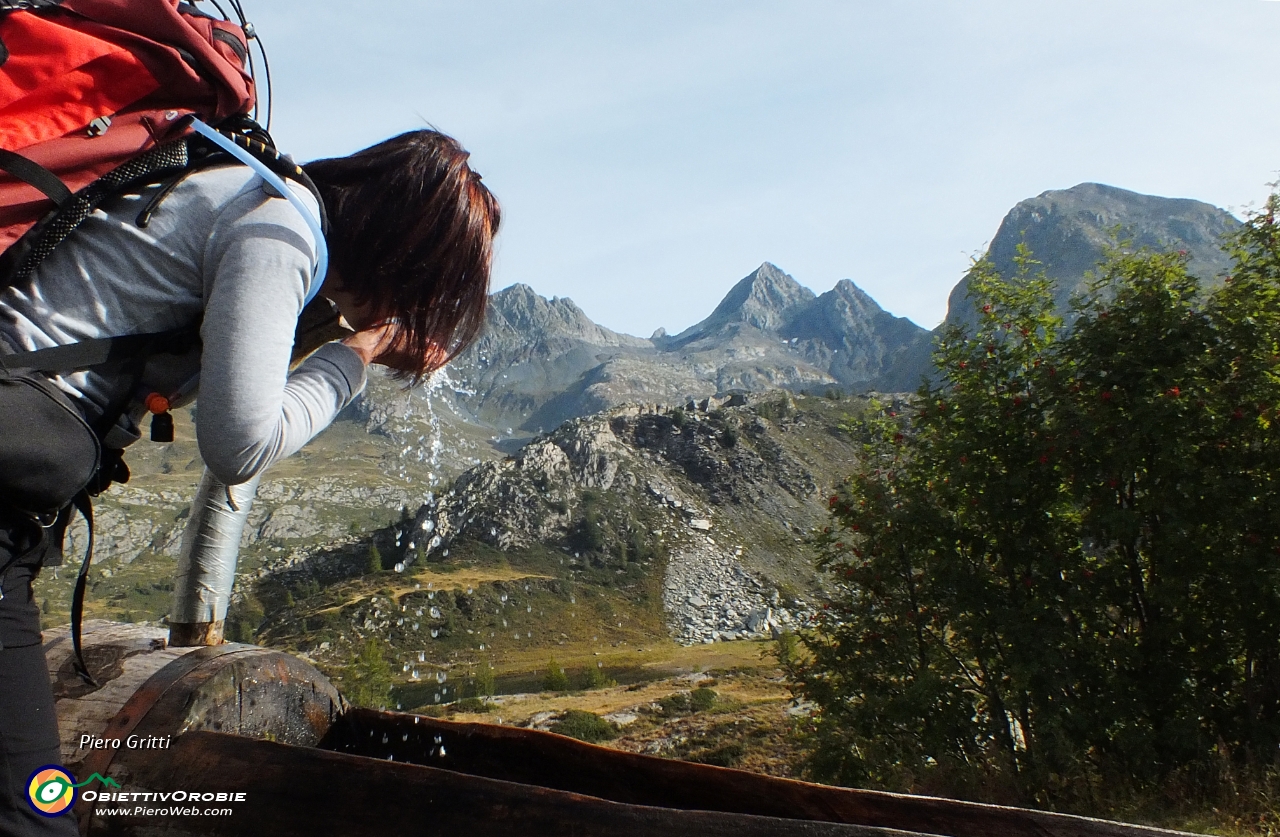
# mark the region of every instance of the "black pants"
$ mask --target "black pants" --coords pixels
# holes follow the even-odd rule
[[[78,835],[75,819],[70,812],[55,818],[42,817],[28,802],[27,785],[30,776],[41,767],[60,764],[59,739],[52,690],[41,642],[39,613],[31,586],[45,557],[61,548],[52,538],[41,538],[41,530],[20,517],[0,511],[0,567],[9,566],[0,576],[0,646],[0,750],[0,837],[59,835],[66,837]]]

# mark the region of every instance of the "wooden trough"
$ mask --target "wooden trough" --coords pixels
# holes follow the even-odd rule
[[[83,833],[99,835],[270,835],[274,837],[436,835],[523,837],[572,835],[576,837],[698,834],[702,837],[945,835],[949,837],[1154,837],[1174,832],[1086,818],[934,798],[835,788],[616,751],[548,733],[495,725],[457,723],[403,713],[351,709],[321,673],[289,654],[240,644],[191,649],[166,647],[163,629],[92,621],[85,628],[86,660],[102,686],[94,690],[75,678],[66,632],[47,632],[46,652],[57,695],[64,763],[80,782],[96,773],[120,785],[117,789],[95,781],[81,788],[76,807]]]

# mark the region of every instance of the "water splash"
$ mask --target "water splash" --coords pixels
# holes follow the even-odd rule
[[[446,366],[433,373],[423,386],[403,392],[387,402],[370,404],[369,426],[379,428],[401,447],[395,463],[396,474],[409,483],[415,480],[409,469],[411,465],[420,464],[428,467],[427,481],[433,483],[438,472],[443,445],[441,420],[433,402],[447,392],[463,396],[474,394],[453,381]],[[426,418],[426,433],[422,432],[421,418]]]

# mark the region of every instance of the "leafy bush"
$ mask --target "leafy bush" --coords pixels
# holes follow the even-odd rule
[[[650,530],[637,523],[633,519],[627,542],[627,560],[634,562],[647,562],[666,558],[666,549],[660,538]]]
[[[595,743],[616,738],[619,730],[615,725],[595,714],[580,710],[569,710],[550,727],[550,731],[590,743]]]
[[[583,513],[581,518],[577,521],[569,532],[568,541],[571,547],[581,552],[597,552],[603,549],[605,542],[605,530],[602,524],[598,496],[593,491],[584,491],[583,496]]]
[[[798,662],[797,656],[800,646],[799,636],[793,630],[784,630],[779,633],[773,643],[772,647],[767,649],[764,653],[775,657],[782,667],[787,668]]]
[[[569,680],[563,669],[556,661],[553,656],[549,661],[546,673],[543,680],[543,687],[544,691],[568,691],[570,687]]]
[[[370,639],[364,642],[358,655],[343,670],[340,676],[342,693],[346,699],[354,705],[373,708],[385,707],[388,703],[392,684],[391,669],[386,660],[382,643],[376,640]]]
[[[1218,291],[1203,293],[1188,272],[1185,254],[1115,253],[1100,271],[1070,333],[1054,313],[1050,285],[1022,250],[1018,275],[1006,281],[981,261],[969,280],[980,318],[975,334],[952,328],[934,353],[940,380],[922,389],[915,415],[904,418],[877,405],[847,428],[864,442],[864,464],[831,498],[832,525],[822,540],[822,563],[842,589],[803,638],[808,655],[788,662],[798,693],[818,705],[811,730],[814,775],[864,786],[1012,796],[1041,804],[1095,807],[1090,798],[1175,781],[1207,788],[1225,760],[1237,768],[1274,766],[1280,740],[1280,435],[1275,433],[1280,394],[1280,244],[1274,196],[1233,242],[1234,272]]]
[[[486,713],[491,710],[491,706],[485,699],[478,697],[467,697],[452,703],[450,707],[453,711],[469,713]]]
[[[715,704],[719,695],[714,690],[704,687],[700,687],[689,693],[689,705],[694,712],[710,710]]]
[[[582,678],[583,688],[587,690],[594,689],[611,687],[616,685],[616,681],[607,677],[604,673],[602,668],[597,666],[588,666],[584,669]]]
[[[230,641],[251,644],[255,642],[257,632],[266,618],[265,609],[258,599],[251,595],[247,595],[242,599],[236,602],[229,608],[225,623],[224,634]]]
[[[692,762],[722,767],[733,767],[740,763],[746,752],[746,746],[741,742],[730,742],[720,746],[696,752],[688,756],[687,760]]]
[[[472,689],[475,697],[492,697],[495,692],[495,672],[488,659],[484,659],[477,666],[471,682]]]
[[[705,687],[701,687],[689,692],[677,692],[659,699],[658,704],[664,715],[674,716],[709,710],[714,706],[719,695],[713,690]]]

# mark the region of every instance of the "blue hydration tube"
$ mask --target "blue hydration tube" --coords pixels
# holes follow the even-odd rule
[[[310,229],[316,241],[317,256],[313,280],[304,301],[304,306],[316,297],[326,277],[328,262],[327,244],[318,217],[278,175],[244,149],[199,119],[192,119],[193,129],[248,166],[274,188],[297,209]]]

